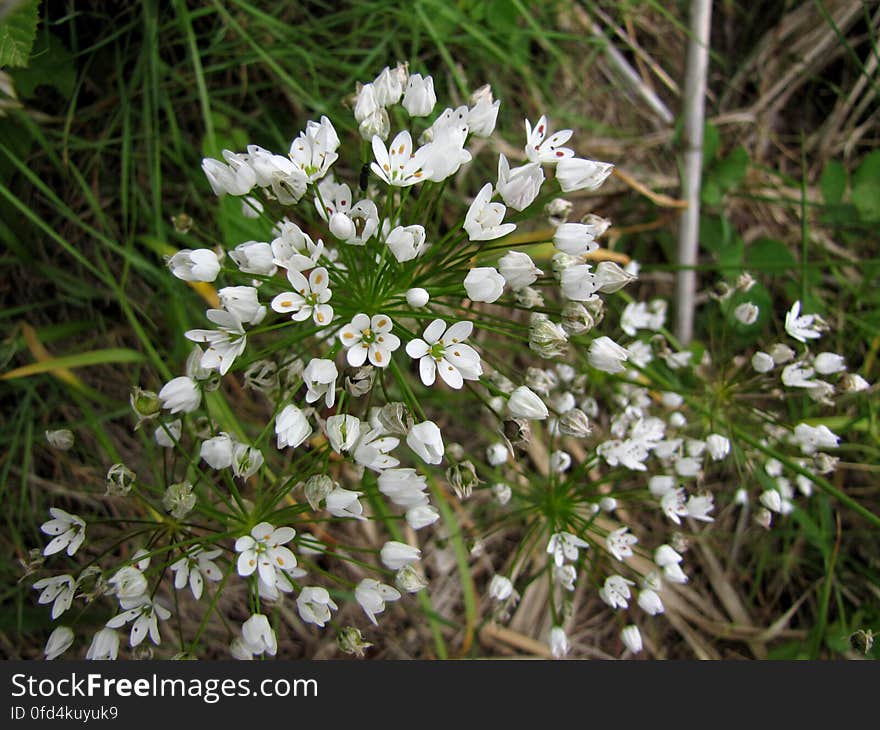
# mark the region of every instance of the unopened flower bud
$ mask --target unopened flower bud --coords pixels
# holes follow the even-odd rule
[[[602,261],[597,265],[595,273],[598,285],[597,290],[603,293],[610,294],[618,291],[628,284],[637,279],[637,277],[621,268],[618,264],[610,261]]]
[[[508,408],[511,414],[515,416],[533,420],[539,420],[546,419],[549,414],[547,407],[537,394],[526,386],[519,386],[511,395],[508,401]]]
[[[144,390],[135,385],[131,390],[130,397],[130,404],[139,421],[149,419],[154,417],[161,411],[161,402],[157,394],[152,391]]]
[[[595,326],[595,322],[592,316],[582,302],[567,301],[563,309],[561,315],[561,325],[568,335],[572,336],[585,333],[589,331]]]
[[[373,136],[377,136],[384,140],[386,140],[390,132],[390,118],[385,108],[379,108],[360,122],[358,130],[362,139],[368,141],[372,140]]]
[[[430,298],[429,294],[424,288],[411,288],[406,293],[406,298],[407,302],[411,307],[418,308],[424,307],[428,302]]]
[[[413,425],[413,420],[406,405],[401,402],[393,402],[385,404],[378,412],[377,420],[387,434],[406,436]]]

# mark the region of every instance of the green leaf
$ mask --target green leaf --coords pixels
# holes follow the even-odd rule
[[[869,222],[880,221],[880,150],[875,150],[865,158],[854,174],[853,179],[852,201],[863,220]]]
[[[48,359],[17,368],[0,375],[0,380],[9,380],[58,370],[99,365],[110,363],[142,362],[146,359],[143,354],[133,350],[118,348],[111,348]]]
[[[788,246],[780,241],[768,238],[760,238],[753,242],[746,251],[746,263],[748,268],[756,270],[777,273],[784,273],[795,270],[797,263]]]
[[[18,7],[6,13],[5,17],[0,24],[0,67],[24,67],[28,65],[28,61],[35,37],[39,16],[38,12],[39,0],[26,0],[18,4]]]
[[[843,164],[834,160],[830,160],[826,165],[822,173],[820,180],[820,186],[822,191],[824,202],[828,205],[839,205],[842,201],[847,185],[847,171]]]
[[[739,185],[745,176],[749,163],[749,159],[748,154],[742,146],[736,148],[716,166],[712,170],[711,177],[722,191],[726,192],[735,188]]]
[[[18,70],[13,73],[16,89],[22,98],[34,98],[40,86],[49,86],[55,89],[68,100],[73,94],[76,82],[76,68],[70,52],[61,40],[53,34],[48,34],[37,45],[27,68]]]

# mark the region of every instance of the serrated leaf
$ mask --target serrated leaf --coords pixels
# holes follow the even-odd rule
[[[4,18],[0,23],[0,67],[24,67],[28,65],[28,61],[35,38],[39,16],[38,12],[39,0],[26,0],[18,4],[17,8],[7,12]]]
[[[826,165],[821,175],[820,184],[824,201],[828,205],[837,205],[841,203],[846,189],[847,181],[847,171],[843,164],[838,161],[830,160]]]

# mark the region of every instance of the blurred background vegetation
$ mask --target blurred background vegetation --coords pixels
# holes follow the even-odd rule
[[[181,369],[189,348],[180,333],[203,322],[204,301],[168,273],[161,258],[173,247],[233,246],[246,239],[236,201],[215,199],[200,169],[201,158],[253,143],[283,152],[308,119],[329,115],[348,146],[357,144],[349,104],[357,81],[371,81],[384,66],[407,60],[412,71],[433,74],[440,102],[466,103],[471,91],[488,82],[501,100],[499,151],[515,156],[522,144],[523,118],[547,113],[556,127],[573,127],[578,155],[614,162],[620,172],[595,196],[576,200],[576,215],[595,210],[614,221],[611,244],[644,264],[635,296],[673,296],[679,187],[680,127],[688,15],[687,2],[471,0],[308,2],[257,0],[105,2],[0,2],[0,373],[0,479],[0,656],[38,657],[51,621],[23,577],[29,549],[43,544],[39,530],[49,503],[73,509],[101,497],[107,465],[136,457],[144,446],[128,412],[130,385],[155,389]],[[701,232],[701,285],[705,288],[746,268],[758,279],[765,302],[779,315],[798,297],[833,324],[826,348],[844,354],[851,370],[877,382],[880,339],[880,161],[878,120],[880,3],[843,0],[790,0],[753,3],[725,0],[714,3]],[[880,539],[864,522],[819,494],[768,533],[755,526],[738,535],[748,546],[720,568],[713,550],[728,544],[735,518],[721,514],[713,540],[696,557],[704,572],[694,583],[706,603],[703,611],[676,619],[656,656],[824,658],[855,655],[847,638],[859,628],[880,628]],[[877,405],[871,393],[848,410],[834,429],[849,445],[834,483],[876,513],[880,510]],[[66,454],[48,450],[44,430],[72,427],[78,444]],[[473,165],[464,191],[495,174],[482,163]],[[244,391],[229,397],[244,419],[251,405]],[[739,342],[774,334],[766,319]],[[183,213],[193,220],[189,233],[173,221]],[[746,613],[731,616],[729,591]],[[697,337],[709,342],[713,333],[704,320]],[[354,146],[340,160],[359,158]]]

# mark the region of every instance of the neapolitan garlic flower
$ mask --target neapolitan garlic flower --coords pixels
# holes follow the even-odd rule
[[[332,298],[332,292],[329,288],[329,275],[325,267],[319,267],[312,270],[307,280],[301,272],[294,270],[288,270],[288,279],[294,288],[293,292],[284,292],[276,296],[272,301],[271,306],[274,311],[281,313],[292,313],[291,318],[295,321],[303,321],[311,317],[316,325],[320,327],[329,324],[333,317],[333,307],[326,303]]]
[[[547,131],[547,123],[546,116],[542,115],[533,129],[528,120],[525,120],[527,141],[525,148],[526,155],[530,161],[548,164],[555,164],[564,159],[573,157],[574,153],[571,149],[560,146],[569,140],[573,134],[573,130],[561,130],[552,134],[549,138],[545,139]]]
[[[493,240],[507,235],[516,229],[516,225],[512,223],[502,223],[507,209],[504,204],[490,202],[493,195],[493,187],[491,183],[486,183],[475,198],[466,215],[463,226],[471,241],[480,241]]]
[[[66,550],[68,556],[73,556],[82,544],[85,538],[86,523],[83,519],[55,507],[48,509],[52,519],[42,524],[40,529],[45,534],[54,536],[52,540],[47,544],[43,551],[43,555],[48,556]]]
[[[434,384],[437,372],[450,387],[460,390],[464,380],[478,380],[483,373],[479,355],[472,347],[464,343],[473,331],[473,323],[469,321],[460,321],[448,327],[442,319],[434,319],[424,332],[423,339],[419,338],[410,341],[406,347],[407,354],[414,359],[419,359],[420,376],[426,387]]]
[[[381,613],[385,610],[385,604],[389,601],[395,601],[401,598],[400,592],[391,586],[382,583],[376,579],[364,578],[357,585],[355,591],[355,597],[372,623],[377,626],[376,614]]]
[[[392,328],[392,320],[385,315],[377,314],[370,317],[363,313],[358,313],[351,322],[343,327],[338,334],[340,340],[347,351],[347,363],[353,367],[360,367],[368,358],[370,363],[378,367],[387,367],[391,360],[391,353],[398,349],[400,342],[399,338],[391,332]]]
[[[429,171],[426,167],[428,151],[424,146],[414,153],[410,131],[404,130],[398,133],[387,148],[379,136],[374,136],[372,140],[372,147],[375,159],[371,166],[372,171],[385,182],[391,186],[406,187],[419,183],[427,178]]]
[[[236,539],[235,550],[240,553],[237,560],[237,570],[239,575],[246,577],[257,571],[264,583],[275,584],[275,566],[288,570],[296,567],[297,562],[293,553],[284,545],[295,537],[295,529],[288,527],[275,528],[271,523],[263,522],[254,527],[249,534]]]

